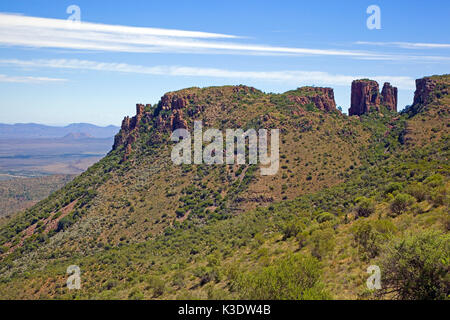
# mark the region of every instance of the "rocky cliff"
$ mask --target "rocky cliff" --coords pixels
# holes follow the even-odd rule
[[[362,115],[369,112],[372,109],[378,109],[382,105],[386,106],[390,110],[397,111],[397,97],[398,91],[396,87],[392,87],[389,82],[384,84],[381,94],[380,94],[378,82],[372,80],[365,79],[361,80],[356,80],[352,82],[351,95],[351,106],[349,110],[349,115]]]
[[[303,87],[291,92],[288,96],[291,101],[302,106],[305,106],[312,103],[319,109],[325,111],[331,112],[336,110],[336,105],[334,97],[334,92],[332,88],[310,87]]]
[[[436,88],[437,82],[436,80],[429,77],[424,77],[426,78],[417,79],[416,82],[416,89],[414,97],[414,105],[425,104],[429,103],[433,100],[433,96],[432,94]]]
[[[157,134],[166,133],[170,133],[176,129],[189,127],[187,119],[195,119],[207,111],[205,97],[199,98],[196,93],[196,89],[186,89],[178,91],[166,93],[155,108],[150,105],[136,104],[136,115],[133,117],[125,117],[122,122],[121,130],[116,136],[114,141],[113,150],[123,146],[125,150],[123,158],[123,161],[127,160],[132,151],[132,144],[139,138],[139,126],[143,123],[151,123],[151,126],[156,129]],[[290,91],[285,93],[288,99],[296,106],[304,112],[306,107],[311,104],[321,110],[328,112],[336,111],[336,104],[334,98],[334,93],[332,88],[311,87],[301,87],[296,90]],[[217,88],[214,94],[222,99],[234,99],[239,100],[246,96],[262,94],[262,92],[254,88],[241,85],[240,86]],[[221,112],[225,112],[227,107],[222,104],[221,108],[226,108]],[[229,108],[232,108],[234,102],[231,101]],[[205,124],[208,122],[204,118]]]
[[[382,104],[384,104],[389,110],[397,112],[398,93],[398,89],[396,87],[392,87],[390,83],[384,83],[383,88],[381,93],[382,99]]]

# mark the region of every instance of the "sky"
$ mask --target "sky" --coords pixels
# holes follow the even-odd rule
[[[429,75],[450,73],[450,2],[438,0],[418,1],[383,1],[379,0],[315,1],[233,1],[160,1],[150,0],[107,1],[1,0],[0,5],[0,123],[40,123],[54,125],[85,122],[101,125],[119,125],[125,115],[135,115],[135,103],[157,103],[164,93],[188,87],[199,87],[246,84],[268,92],[283,92],[307,85],[333,87],[337,104],[346,112],[350,104],[350,86],[353,79],[369,78],[379,81],[381,87],[386,80],[399,88],[399,110],[412,103],[416,79]]]

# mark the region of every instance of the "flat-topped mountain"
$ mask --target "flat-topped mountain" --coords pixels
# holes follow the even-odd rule
[[[64,187],[14,219],[7,222],[0,228],[0,298],[106,298],[129,299],[153,298],[212,299],[231,298],[254,299],[393,298],[437,298],[449,295],[443,271],[448,270],[448,202],[450,169],[448,165],[449,113],[449,75],[418,80],[414,105],[397,114],[397,89],[386,83],[380,94],[378,84],[366,79],[352,84],[352,117],[337,111],[332,88],[305,87],[279,94],[269,94],[247,86],[232,86],[185,89],[165,94],[157,104],[137,104],[135,116],[125,118],[108,155]],[[204,128],[231,129],[280,129],[279,171],[273,176],[259,175],[259,164],[174,165],[171,159],[171,132],[178,128],[193,129],[194,121],[202,121]],[[413,261],[433,261],[433,286],[417,291],[420,281],[401,291],[391,291],[402,285],[396,276]],[[394,276],[383,280],[389,290],[372,293],[366,291],[367,266],[377,264]],[[79,265],[83,275],[82,290],[70,292],[64,288],[68,265]],[[402,256],[400,268],[393,262],[402,248],[422,247]],[[414,269],[419,278],[428,276]]]

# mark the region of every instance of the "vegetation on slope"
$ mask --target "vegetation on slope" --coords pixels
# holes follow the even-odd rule
[[[266,108],[267,113],[285,132],[280,152],[281,160],[279,175],[265,180],[248,167],[210,166],[172,167],[166,146],[146,143],[154,137],[151,127],[143,128],[128,161],[121,161],[122,150],[114,151],[80,177],[0,230],[3,257],[0,266],[0,298],[183,299],[297,299],[364,298],[444,299],[449,296],[449,164],[448,95],[441,95],[432,107],[427,105],[401,114],[394,114],[382,109],[357,119],[318,110],[301,112],[297,119],[283,95],[265,95],[256,91],[256,100],[231,108],[239,113],[236,120],[257,124],[256,112],[240,113],[243,108]],[[382,276],[382,290],[370,291],[366,288],[367,266],[380,265]],[[65,287],[67,266],[81,266],[82,289],[70,291]],[[217,90],[223,94],[218,100],[235,97],[215,88],[196,91],[210,95]],[[265,200],[272,195],[272,200],[251,202],[258,190]],[[423,119],[434,124],[430,131],[422,130]],[[52,221],[55,229],[47,229]],[[230,111],[230,120],[237,115]]]

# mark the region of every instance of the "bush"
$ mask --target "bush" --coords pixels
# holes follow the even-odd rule
[[[237,279],[237,287],[242,299],[257,300],[295,300],[328,299],[330,297],[323,288],[323,284],[320,281],[321,271],[319,265],[319,261],[313,257],[300,254],[289,254],[288,256],[277,261],[271,266],[266,267],[259,271],[247,273],[241,276]]]
[[[131,300],[143,300],[144,298],[144,294],[138,289],[133,289],[130,293],[128,297]]]
[[[426,179],[425,179],[424,183],[432,187],[435,187],[442,186],[444,182],[444,178],[443,176],[439,174],[436,174],[431,176]]]
[[[336,217],[332,214],[327,212],[323,212],[317,216],[317,220],[320,224],[321,223],[328,221],[331,221],[335,219]]]
[[[416,300],[447,299],[450,292],[450,278],[449,274],[450,258],[450,236],[431,231],[423,233],[392,242],[385,250],[380,262],[382,274],[382,288],[378,294],[385,297],[390,298],[406,300]]]
[[[303,230],[304,230],[305,226],[303,222],[299,219],[294,220],[286,223],[284,226],[282,231],[283,235],[283,240],[285,240],[289,238],[294,237]]]
[[[406,190],[406,192],[412,196],[419,202],[426,200],[427,196],[427,192],[426,188],[423,184],[419,183],[418,183],[408,186],[408,188]]]
[[[312,252],[311,250],[312,255],[320,259],[326,256],[330,252],[334,249],[335,244],[334,237],[334,230],[330,228],[325,229],[316,231],[311,235],[310,240],[312,244]]]
[[[58,221],[57,230],[57,232],[68,229],[74,222],[73,217],[69,215],[62,218]]]
[[[364,220],[358,221],[351,229],[355,243],[358,245],[359,251],[363,259],[368,259],[376,257],[380,252],[382,244],[396,231],[396,227],[394,225],[391,221],[386,219],[371,221]]]
[[[403,189],[403,187],[402,183],[395,182],[390,182],[386,188],[385,193],[386,194],[393,193],[397,191],[399,191]]]
[[[373,199],[371,199],[364,197],[360,197],[355,200],[358,205],[356,210],[357,212],[357,216],[360,217],[367,217],[374,213],[375,211],[375,203]]]
[[[148,287],[152,289],[153,291],[153,297],[157,298],[163,294],[164,294],[165,290],[165,282],[161,279],[155,276],[153,277],[151,277],[148,281]]]
[[[395,215],[399,215],[405,212],[408,208],[410,206],[415,203],[415,198],[414,198],[408,194],[402,193],[398,193],[395,197],[391,203],[390,208],[391,212],[395,217]]]

